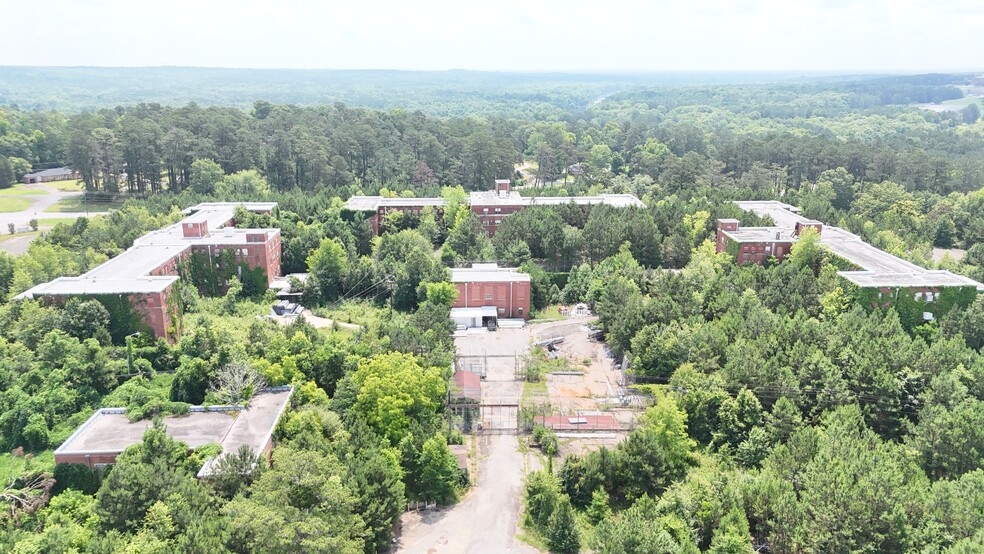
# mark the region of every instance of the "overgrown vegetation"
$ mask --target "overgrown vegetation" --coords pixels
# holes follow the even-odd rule
[[[919,302],[878,305],[835,275],[839,261],[805,239],[784,262],[740,268],[709,242],[717,218],[735,218],[749,226],[769,223],[738,209],[730,200],[780,198],[914,262],[984,278],[983,125],[972,113],[919,111],[899,104],[954,97],[961,75],[829,83],[624,90],[584,109],[551,109],[551,117],[440,118],[415,112],[256,103],[249,109],[145,104],[72,115],[4,107],[0,113],[0,174],[17,176],[35,165],[75,164],[91,192],[136,195],[111,215],[58,224],[20,257],[0,256],[0,443],[25,457],[4,456],[11,473],[0,547],[14,551],[384,551],[406,500],[452,503],[466,486],[443,426],[452,353],[448,266],[493,259],[529,272],[533,307],[586,302],[597,315],[614,356],[627,356],[636,379],[653,400],[640,425],[618,446],[553,462],[526,481],[526,529],[556,552],[752,552],[965,552],[981,545],[984,301],[968,290],[951,290],[929,311]],[[184,318],[173,324],[176,344],[133,336],[131,358],[124,343],[134,325],[132,312],[88,298],[59,304],[9,300],[17,293],[62,275],[78,275],[131,245],[138,236],[178,220],[179,209],[204,200],[276,200],[281,208],[272,215],[236,213],[237,225],[282,229],[282,272],[310,274],[299,288],[305,306],[357,328],[316,329],[301,319],[283,327],[266,320],[272,298],[259,278],[231,263],[190,263],[176,299]],[[75,467],[52,468],[50,452],[99,406],[126,405],[134,417],[154,417],[206,402],[244,402],[261,383],[295,386],[293,406],[276,432],[273,468],[253,472],[251,452],[235,452],[216,480],[199,482],[192,475],[214,448],[189,450],[155,426],[105,476]],[[644,209],[537,205],[505,219],[492,240],[462,203],[467,194],[509,174],[525,195],[632,193],[645,200]],[[445,197],[448,209],[386,216],[378,238],[363,215],[344,211],[344,200],[355,193]],[[544,371],[567,366],[535,351],[520,407],[520,422],[547,451],[556,449],[556,436],[534,425],[551,407],[533,400]],[[931,247],[967,249],[966,258],[931,261]],[[512,172],[524,160],[530,173]]]

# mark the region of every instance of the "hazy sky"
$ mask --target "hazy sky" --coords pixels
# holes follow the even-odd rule
[[[783,0],[779,1],[619,0],[559,0],[431,1],[329,0],[320,2],[236,0],[0,0],[0,16],[9,34],[0,49],[0,65],[86,65],[131,66],[172,65],[238,67],[529,70],[877,70],[967,70],[984,68],[984,3],[979,0]]]

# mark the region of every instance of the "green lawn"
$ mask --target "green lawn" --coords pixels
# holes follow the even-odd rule
[[[13,187],[5,189],[0,189],[0,197],[16,197],[27,196],[44,195],[48,193],[42,190],[22,188],[25,186],[23,185],[17,185]]]
[[[570,316],[560,314],[560,305],[552,305],[546,307],[537,314],[536,319],[530,322],[543,321],[565,320]]]
[[[35,454],[31,457],[23,456],[18,457],[7,453],[0,455],[0,477],[5,483],[11,477],[17,477],[27,472],[40,471],[51,471],[54,466],[53,450],[46,450]]]
[[[0,189],[0,212],[4,213],[17,212],[26,210],[31,206],[31,201],[28,197],[47,194],[43,191],[39,190],[24,189],[21,185],[6,189]]]
[[[44,227],[49,227],[54,226],[61,223],[72,224],[76,221],[77,218],[69,217],[54,217],[50,218],[39,218],[38,221],[39,226]]]
[[[4,213],[17,212],[23,211],[29,208],[31,201],[22,198],[8,197],[0,196],[0,212]]]
[[[111,202],[109,203],[98,203],[90,201],[83,203],[81,195],[76,197],[64,198],[48,208],[44,211],[49,213],[72,212],[83,212],[87,211],[94,212],[107,211],[119,207],[120,203]]]
[[[43,184],[58,190],[72,192],[85,190],[82,181],[74,180],[65,180],[61,181],[56,181]]]
[[[967,96],[958,99],[948,100],[943,102],[944,105],[949,105],[966,106],[974,103],[978,104],[979,107],[984,108],[984,102],[979,98],[975,96]]]

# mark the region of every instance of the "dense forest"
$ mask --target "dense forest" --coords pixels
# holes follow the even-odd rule
[[[954,98],[953,91],[943,92],[934,87],[966,83],[971,75],[932,75],[917,77],[874,77],[862,75],[835,76],[805,72],[706,72],[594,73],[442,71],[248,69],[181,67],[112,68],[108,67],[30,67],[0,66],[0,105],[17,105],[24,109],[80,111],[144,103],[179,105],[191,102],[203,105],[247,108],[259,97],[278,104],[317,105],[339,102],[365,108],[421,110],[435,116],[511,116],[529,119],[560,118],[614,92],[635,87],[754,84],[820,84],[815,90],[830,89],[832,80],[842,83],[849,89],[878,89],[879,97],[888,84],[895,85],[886,99],[892,103],[924,102]],[[849,83],[875,78],[881,83],[858,87]]]
[[[913,262],[984,278],[984,124],[975,105],[941,114],[905,105],[959,98],[963,76],[919,76],[769,84],[627,87],[591,104],[578,103],[543,117],[505,112],[480,117],[439,110],[377,110],[340,104],[303,106],[257,101],[245,108],[143,103],[77,113],[0,107],[0,176],[67,164],[80,170],[88,193],[121,201],[112,214],[54,226],[20,256],[0,255],[0,441],[7,450],[2,545],[14,552],[298,551],[385,552],[407,499],[453,503],[466,486],[447,445],[463,439],[444,425],[452,351],[448,268],[486,259],[518,266],[531,275],[533,308],[584,301],[597,315],[605,340],[616,356],[627,356],[639,390],[650,404],[636,428],[619,445],[561,459],[527,478],[524,499],[524,530],[556,552],[934,552],[973,552],[984,548],[984,357],[984,299],[953,310],[936,322],[913,321],[894,311],[858,306],[823,249],[802,240],[784,262],[743,268],[713,249],[714,221],[728,216],[748,225],[768,223],[730,203],[736,199],[781,199]],[[140,337],[130,347],[99,301],[73,301],[57,307],[9,298],[56,276],[79,274],[128,247],[140,235],[178,220],[180,207],[230,198],[279,202],[274,215],[236,214],[239,223],[283,230],[283,273],[309,272],[302,302],[316,310],[347,310],[363,328],[315,329],[303,321],[283,328],[262,319],[272,298],[236,281],[218,294],[191,280],[180,290],[186,330],[177,345]],[[198,481],[193,473],[213,451],[175,444],[156,425],[105,474],[52,463],[51,451],[99,406],[126,405],[135,418],[174,413],[215,397],[220,376],[243,366],[266,383],[296,387],[291,410],[277,430],[273,467],[255,469],[232,458],[217,480]],[[505,220],[491,239],[463,203],[467,191],[488,189],[493,179],[507,175],[524,195],[632,193],[645,200],[645,209],[536,205]],[[387,216],[378,239],[363,216],[344,210],[344,199],[360,194],[446,197],[449,210]]]

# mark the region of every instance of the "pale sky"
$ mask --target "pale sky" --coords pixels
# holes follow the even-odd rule
[[[647,0],[549,0],[435,1],[327,0],[322,2],[291,0],[0,0],[0,18],[7,33],[0,50],[0,65],[185,66],[356,69],[621,71],[784,70],[827,71],[943,71],[984,69],[984,3],[980,0],[755,0],[751,1]]]

